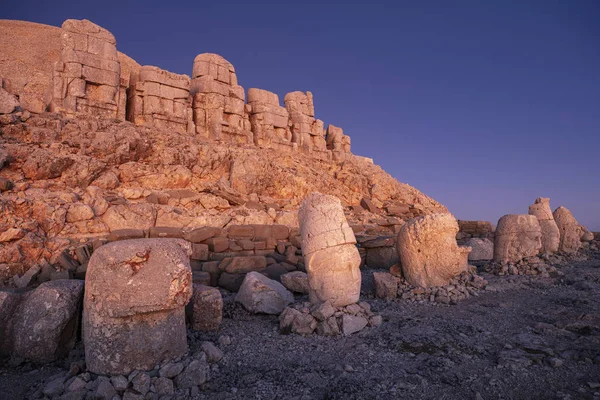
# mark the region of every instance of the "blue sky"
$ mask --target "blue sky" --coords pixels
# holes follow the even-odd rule
[[[67,18],[86,18],[110,30],[116,36],[118,49],[144,64],[155,65],[174,72],[190,74],[194,57],[199,53],[214,52],[222,55],[235,65],[241,86],[261,88],[283,95],[293,90],[313,91],[317,118],[342,127],[351,136],[353,153],[369,157],[399,180],[410,184],[446,205],[459,219],[483,219],[495,222],[506,213],[524,213],[537,196],[550,197],[553,208],[564,205],[587,227],[600,232],[600,8],[600,1],[465,0],[373,1],[349,5],[345,2],[131,1],[94,1],[68,5],[26,0],[0,11],[0,18],[27,20],[58,26]]]

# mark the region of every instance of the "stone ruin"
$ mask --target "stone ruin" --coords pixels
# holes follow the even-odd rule
[[[336,197],[313,192],[303,202],[299,210],[300,233],[302,238],[302,252],[306,265],[308,280],[309,303],[300,303],[284,309],[280,316],[280,328],[282,332],[291,332],[304,335],[315,333],[323,336],[348,335],[359,331],[368,326],[376,326],[382,323],[381,317],[372,313],[369,304],[365,302],[357,303],[360,297],[361,275],[359,268],[361,262],[354,235],[346,220],[340,201]]]
[[[414,286],[423,287],[441,286],[447,284],[449,280],[467,270],[468,264],[468,255],[472,248],[458,246],[455,238],[459,230],[457,222],[451,214],[433,214],[427,216],[416,218],[404,224],[398,235],[397,249],[402,267],[403,274],[408,283]]]
[[[62,24],[63,34],[61,57],[54,70],[50,110],[71,115],[78,113],[113,118],[126,119],[137,125],[151,126],[191,135],[197,135],[205,140],[270,148],[286,152],[302,152],[316,159],[342,161],[351,156],[350,139],[341,129],[330,124],[325,132],[323,121],[316,119],[312,92],[292,92],[285,95],[283,107],[277,94],[262,89],[250,88],[246,96],[244,88],[239,85],[233,65],[220,55],[208,53],[200,54],[194,59],[191,77],[172,73],[153,66],[143,66],[129,76],[122,76],[117,55],[116,41],[111,33],[87,20],[67,20]]]
[[[543,253],[553,253],[558,252],[560,240],[560,232],[553,216],[550,206],[550,198],[540,198],[535,199],[535,203],[529,206],[529,214],[534,216],[538,219],[540,226],[542,235],[541,240],[542,245],[540,251]]]
[[[565,207],[561,206],[556,209],[553,214],[553,217],[560,232],[560,240],[558,248],[560,252],[569,253],[575,253],[580,249],[582,244],[581,239],[584,235],[585,231],[573,216],[571,212]]]
[[[87,369],[97,374],[116,375],[126,375],[135,370],[149,370],[165,359],[173,359],[184,355],[188,350],[184,308],[192,296],[192,275],[189,263],[191,248],[184,250],[181,243],[166,239],[141,239],[124,241],[103,246],[96,251],[91,258],[87,269],[83,316],[83,338],[85,345]]]
[[[192,108],[190,98],[190,77],[168,72],[153,66],[142,66],[137,74],[132,72],[127,101],[128,106],[127,113],[127,119],[137,125],[147,125],[182,133],[193,133]]]
[[[116,41],[113,35],[105,29],[87,20],[70,20],[64,22],[62,26],[62,48],[60,59],[56,64],[53,72],[52,95],[50,106],[50,111],[61,112],[71,115],[78,113],[92,114],[110,118],[125,118],[126,99],[125,90],[128,85],[129,77],[121,77],[119,61],[117,55]]]

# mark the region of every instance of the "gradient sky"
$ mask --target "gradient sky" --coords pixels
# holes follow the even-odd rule
[[[25,20],[59,26],[66,18],[86,18],[110,30],[116,36],[118,49],[142,64],[155,65],[173,72],[191,74],[193,59],[198,53],[211,52],[221,54],[235,66],[240,84],[246,88],[257,87],[278,93],[282,102],[285,93],[296,90],[313,91],[317,118],[341,127],[351,136],[353,153],[370,157],[396,178],[410,184],[447,206],[458,219],[483,219],[496,223],[500,215],[525,212],[537,196],[550,197],[553,208],[563,205],[569,208],[580,222],[592,230],[600,230],[600,1],[502,0],[372,1],[351,5],[346,1],[117,1],[86,1],[65,5],[56,2],[23,0],[1,8],[0,18]]]

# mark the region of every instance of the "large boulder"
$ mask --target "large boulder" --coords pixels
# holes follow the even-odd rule
[[[553,215],[560,232],[560,236],[559,251],[566,253],[575,253],[582,247],[581,238],[584,233],[580,225],[569,210],[565,207],[561,206],[554,211]]]
[[[493,260],[493,255],[494,243],[490,240],[486,238],[471,238],[465,242],[465,246],[471,247],[472,251],[469,253],[468,260],[471,261],[476,261]]]
[[[167,359],[180,357],[188,351],[185,322],[185,307],[192,295],[192,275],[189,262],[191,250],[180,244],[178,239],[138,239],[110,243],[99,248],[92,255],[87,268],[83,321],[83,335],[87,368],[91,372],[108,375],[127,374],[134,370],[148,370]]]
[[[328,301],[334,306],[338,307],[356,303],[360,296],[361,276],[359,268],[361,261],[360,255],[355,245],[356,241],[354,234],[346,220],[340,200],[333,196],[316,193],[311,193],[302,203],[299,210],[299,222],[302,241],[302,250],[309,281],[309,299],[311,303],[316,304]]]
[[[24,299],[18,306],[13,317],[13,355],[39,363],[47,363],[68,355],[75,344],[79,323],[79,319],[84,289],[84,281],[76,280],[56,280],[43,283],[34,290],[24,295]]]
[[[451,214],[433,214],[411,219],[402,226],[398,234],[397,245],[397,250],[400,260],[404,277],[410,285],[421,287],[429,287],[446,285],[449,281],[468,268],[468,255],[472,248],[458,246],[456,238],[459,228],[457,221]]]
[[[554,219],[550,205],[549,198],[540,198],[535,199],[535,203],[529,206],[529,214],[536,216],[539,222],[542,234],[541,243],[542,241],[542,247],[540,251],[543,253],[554,253],[559,250],[560,234],[559,229]]]
[[[524,258],[536,256],[540,251],[542,247],[541,237],[542,233],[539,221],[536,216],[524,214],[510,214],[502,217],[498,222],[495,234],[494,249],[494,261],[503,263],[506,262],[518,262]]]
[[[279,282],[272,280],[261,274],[253,271],[247,274],[234,301],[241,303],[248,311],[255,313],[273,314],[277,315],[281,313],[288,305],[294,301],[294,296]]]

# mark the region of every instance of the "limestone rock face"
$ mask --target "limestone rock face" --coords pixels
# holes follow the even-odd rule
[[[304,258],[310,286],[309,295],[310,302],[314,304],[328,301],[334,306],[344,306],[357,302],[360,296],[361,275],[359,268],[361,260],[358,250],[355,245],[356,241],[354,234],[346,220],[340,200],[333,196],[316,193],[311,193],[302,203],[299,210],[299,216],[300,232],[302,240],[302,251]]]
[[[472,249],[471,253],[469,253],[468,260],[471,261],[492,260],[493,258],[494,244],[491,240],[487,239],[476,238],[472,238],[465,242],[465,246],[471,247]]]
[[[38,363],[46,363],[68,355],[69,351],[74,347],[79,323],[79,315],[84,288],[83,282],[78,280],[58,280],[44,283],[27,295],[15,311],[13,333],[13,355],[31,360]]]
[[[542,246],[541,238],[542,233],[539,221],[536,216],[524,214],[511,214],[501,217],[497,225],[494,244],[494,261],[501,262],[517,262],[526,257],[531,257],[535,256],[539,253]]]
[[[279,314],[284,310],[286,306],[294,301],[293,295],[279,282],[272,280],[257,272],[249,272],[246,276],[236,296],[235,301],[241,303],[248,311],[256,313],[273,314]]]
[[[581,241],[584,242],[590,242],[594,240],[594,236],[593,232],[589,231],[588,229],[583,226],[581,226],[582,232]]]
[[[459,229],[457,221],[451,214],[431,214],[408,221],[400,230],[397,241],[397,249],[400,259],[404,276],[408,283],[414,286],[425,287],[439,286],[447,284],[450,280],[462,272],[467,270],[468,264],[467,260],[471,247],[458,247],[456,240],[456,235]]]
[[[192,296],[192,277],[188,256],[176,239],[137,239],[110,243],[99,248],[92,255],[87,268],[83,321],[83,335],[87,367],[90,372],[109,375],[126,374],[136,369],[148,370],[164,360],[181,356],[188,351],[184,308]]]
[[[542,235],[542,247],[540,251],[543,253],[554,253],[558,250],[560,239],[560,233],[557,225],[554,219],[550,205],[549,198],[540,198],[535,199],[535,203],[529,206],[529,214],[536,216],[540,224]]]
[[[560,206],[554,211],[553,215],[560,232],[560,242],[558,250],[567,253],[576,253],[581,247],[581,239],[583,232],[581,227],[570,211],[566,207]]]

